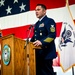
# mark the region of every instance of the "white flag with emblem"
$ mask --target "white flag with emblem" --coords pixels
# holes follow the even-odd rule
[[[73,21],[72,15],[70,11],[70,9],[68,5],[68,4],[67,2],[64,12],[63,20],[62,27],[59,40],[59,44],[58,48],[60,56],[60,63],[62,68],[64,72],[66,71],[74,65],[75,65],[75,25]]]

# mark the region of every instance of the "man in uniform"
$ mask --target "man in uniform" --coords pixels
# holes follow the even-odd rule
[[[41,46],[41,49],[36,49],[36,75],[55,75],[53,69],[52,64],[53,66],[53,59],[56,58],[56,50],[54,41],[56,37],[56,26],[55,22],[52,18],[48,18],[46,15],[46,6],[42,4],[37,4],[35,11],[36,13],[36,17],[40,19],[36,22],[36,23],[34,27],[34,34],[31,40],[32,41],[34,46]]]

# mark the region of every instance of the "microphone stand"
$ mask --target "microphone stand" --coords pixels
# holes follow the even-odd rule
[[[29,30],[29,33],[27,38],[26,43],[24,47],[24,50],[29,42],[29,38],[32,31],[32,27],[34,26],[30,26],[28,30],[27,31]]]
[[[29,38],[32,30],[33,25],[32,27],[31,25],[27,31],[29,30],[29,31],[26,42],[24,48],[24,49],[27,48],[26,50],[28,51],[26,52],[27,58],[26,57],[27,61],[27,75],[31,74],[30,73],[30,66],[29,65],[30,61],[29,56],[30,58],[29,51],[29,44],[28,46],[29,42]]]

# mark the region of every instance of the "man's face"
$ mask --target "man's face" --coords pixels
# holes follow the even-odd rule
[[[40,19],[42,17],[46,14],[46,10],[40,6],[37,6],[35,10],[36,16],[36,17]]]

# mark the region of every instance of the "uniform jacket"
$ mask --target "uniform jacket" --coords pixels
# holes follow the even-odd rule
[[[56,50],[54,41],[56,37],[56,25],[53,19],[49,18],[46,16],[40,21],[36,22],[34,29],[34,34],[31,40],[33,42],[37,40],[40,40],[42,44],[42,49],[38,50],[37,48],[36,52],[36,57],[42,59],[52,59],[56,57]]]

